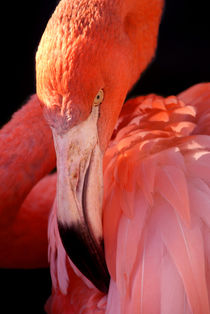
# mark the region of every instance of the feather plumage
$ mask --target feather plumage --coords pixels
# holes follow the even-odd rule
[[[131,184],[134,196],[130,201],[129,208],[132,208],[133,215],[128,215],[122,205],[114,207],[111,200],[107,201],[105,195],[104,218],[104,229],[106,253],[108,265],[113,265],[116,257],[116,283],[115,288],[118,292],[120,300],[118,307],[121,313],[209,313],[209,291],[210,287],[209,276],[209,242],[208,238],[210,213],[209,206],[210,195],[209,190],[209,159],[210,139],[207,127],[203,133],[198,134],[200,117],[196,117],[199,105],[193,106],[189,102],[186,106],[181,99],[190,98],[189,94],[194,93],[194,89],[198,91],[198,85],[177,97],[170,97],[166,99],[152,95],[145,98],[140,98],[133,101],[133,110],[130,114],[126,106],[119,119],[115,136],[105,158],[107,167],[105,174],[105,187],[109,182],[106,174],[116,171],[117,176],[113,178],[111,191],[120,190],[122,195],[126,194]],[[113,209],[118,212],[118,228],[113,230],[107,227]],[[202,102],[202,116],[206,115],[203,102],[208,99],[205,91],[204,100],[199,95],[199,102]],[[113,256],[111,246],[116,248],[117,253]],[[132,173],[132,177],[128,176],[126,168]],[[122,160],[128,164],[122,167]],[[124,195],[119,205],[126,199]],[[130,213],[125,201],[124,206]],[[204,90],[200,84],[201,94]],[[209,110],[207,101],[205,108]],[[210,85],[205,85],[208,90]]]

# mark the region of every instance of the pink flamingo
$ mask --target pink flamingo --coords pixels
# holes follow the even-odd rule
[[[46,266],[47,239],[45,233],[49,216],[48,233],[49,245],[48,250],[53,288],[45,309],[51,313],[210,313],[209,303],[210,283],[209,237],[210,215],[209,205],[210,195],[210,179],[209,169],[210,131],[209,124],[210,84],[201,84],[193,87],[179,95],[166,98],[151,95],[130,100],[122,107],[126,95],[153,56],[155,49],[159,23],[163,4],[161,0],[87,1],[73,1],[61,0],[48,24],[39,46],[36,59],[37,67],[37,94],[13,118],[1,131],[2,149],[0,174],[3,183],[1,190],[1,266],[23,267]],[[47,175],[55,165],[54,141],[57,160],[57,175]],[[47,123],[43,118],[39,102],[41,102]]]

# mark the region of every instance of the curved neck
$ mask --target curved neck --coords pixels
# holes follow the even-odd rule
[[[44,119],[38,98],[35,94],[13,117],[0,131],[1,152],[0,159],[0,175],[1,179],[0,196],[0,211],[1,223],[6,224],[10,223],[15,217],[18,210],[25,198],[32,188],[43,176],[51,171],[55,166],[55,154],[51,131]]]

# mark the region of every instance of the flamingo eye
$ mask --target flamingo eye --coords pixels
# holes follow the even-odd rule
[[[95,98],[93,104],[95,106],[97,106],[101,104],[104,98],[104,91],[101,89],[100,89]]]

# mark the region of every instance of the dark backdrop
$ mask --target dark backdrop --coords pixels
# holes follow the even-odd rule
[[[210,22],[208,4],[209,0],[192,1],[186,0],[167,0],[163,18],[160,29],[159,43],[156,57],[130,95],[144,94],[152,92],[166,95],[178,93],[196,83],[210,81]],[[2,97],[0,121],[1,126],[10,119],[12,113],[22,105],[29,95],[35,92],[35,83],[34,60],[36,49],[47,22],[58,1],[54,0],[43,0],[29,1],[24,0],[13,3],[8,1],[1,12],[3,24],[2,45],[3,56],[2,61],[2,86],[1,93]],[[43,305],[50,292],[50,278],[48,270],[0,270],[1,286],[0,284],[1,306],[6,305],[5,313],[13,313],[13,311],[23,313],[43,313]]]

